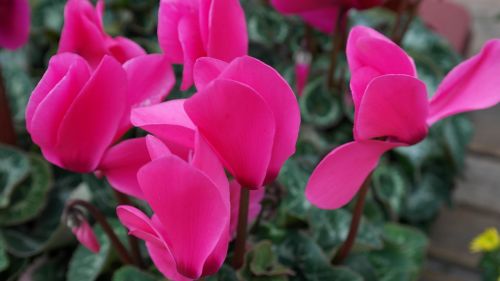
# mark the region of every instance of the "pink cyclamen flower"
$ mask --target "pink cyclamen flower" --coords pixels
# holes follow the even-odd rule
[[[228,63],[212,58],[202,58],[197,61],[194,71],[194,78],[198,92],[183,104],[187,114],[203,136],[207,139],[219,156],[225,166],[241,185],[248,188],[255,189],[275,179],[285,161],[294,153],[300,125],[300,112],[296,98],[288,84],[276,70],[260,61],[245,55]]]
[[[64,13],[64,23],[59,44],[58,53],[69,52],[78,54],[87,60],[92,68],[95,68],[100,62],[103,56],[108,55],[112,56],[121,63],[138,56],[147,54],[138,44],[124,37],[119,37],[113,38],[105,32],[102,19],[104,12],[104,0],[99,0],[95,8],[89,0],[68,0]]]
[[[145,199],[137,179],[137,173],[140,168],[151,161],[150,148],[152,143],[157,143],[157,146],[167,146],[172,153],[187,161],[191,156],[194,149],[196,128],[185,112],[184,109],[184,99],[177,99],[150,106],[136,108],[132,111],[131,120],[134,125],[143,129],[154,135],[143,138],[139,138],[126,140],[112,147],[106,152],[98,168],[99,174],[106,176],[112,187],[123,193],[133,196],[140,199]]]
[[[272,0],[271,3],[279,12],[286,15],[293,14],[299,15],[304,21],[320,31],[326,33],[331,33],[335,27],[336,18],[339,16],[340,9],[349,9],[354,8],[360,10],[371,8],[377,6],[382,5],[383,0]]]
[[[182,88],[184,90],[190,87],[193,82],[193,69],[195,61],[199,58],[207,56],[229,62],[233,59],[247,54],[248,48],[248,38],[245,18],[243,10],[238,0],[162,0],[160,4],[158,24],[158,35],[160,46],[173,63],[184,64]]]
[[[500,40],[492,40],[487,43],[479,54],[458,65],[445,77],[434,96],[429,101],[425,84],[417,78],[413,61],[402,49],[379,33],[369,28],[359,26],[352,30],[348,40],[347,55],[352,75],[351,86],[355,107],[354,141],[343,145],[335,149],[322,160],[311,176],[306,189],[306,196],[314,205],[326,209],[336,209],[346,204],[353,198],[368,175],[375,169],[381,156],[390,149],[401,146],[408,146],[418,143],[427,136],[428,127],[438,121],[451,115],[467,111],[482,109],[492,106],[500,102],[500,83],[498,79],[500,68]]]
[[[226,256],[229,240],[230,212],[230,205],[229,184],[223,168],[217,157],[208,144],[200,134],[196,134],[193,157],[187,161],[171,153],[166,146],[161,147],[161,142],[147,143],[151,153],[150,157],[154,159],[139,170],[137,177],[146,201],[151,207],[154,213],[151,220],[140,211],[130,206],[119,206],[117,212],[119,219],[129,230],[131,234],[146,241],[147,248],[156,266],[166,277],[176,280],[192,280],[216,273],[222,265]]]
[[[100,250],[100,244],[92,228],[89,224],[87,220],[81,216],[78,216],[78,225],[72,226],[71,230],[79,242],[93,253],[98,253]]]
[[[131,109],[144,104],[157,103],[167,95],[169,90],[174,85],[174,78],[171,66],[162,55],[147,55],[135,58],[129,61],[123,66],[111,56],[104,56],[94,71],[83,58],[78,55],[69,53],[57,54],[50,60],[48,69],[37,86],[33,91],[27,106],[26,113],[27,129],[35,143],[39,145],[46,159],[57,166],[76,172],[90,172],[95,170],[107,148],[131,126],[129,119]]]
[[[231,211],[230,232],[233,236],[236,234],[238,222],[239,210],[240,201],[241,185],[237,181],[233,180],[230,183],[230,193]],[[249,205],[248,216],[248,225],[252,225],[253,223],[260,213],[262,208],[261,203],[264,197],[265,193],[265,189],[263,187],[258,189],[250,191]]]
[[[0,0],[0,47],[7,48],[13,50],[23,46],[28,40],[30,28],[30,9],[28,0]]]

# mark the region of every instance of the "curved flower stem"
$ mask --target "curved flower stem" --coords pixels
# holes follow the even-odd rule
[[[402,21],[403,17],[404,14],[407,9],[408,3],[409,5],[408,0],[401,0],[398,7],[397,13],[396,20],[394,24],[392,32],[392,36],[391,36],[393,41],[396,41],[399,35],[398,34],[401,28]]]
[[[128,235],[128,240],[132,256],[134,260],[134,263],[140,268],[145,268],[141,254],[139,244],[139,240],[135,237],[131,235]],[[129,205],[133,206],[135,204],[133,204],[128,196],[114,189],[113,188],[114,193],[119,205]]]
[[[422,0],[416,0],[411,3],[409,3],[409,8],[407,9],[409,12],[408,18],[403,25],[400,32],[396,37],[395,35],[394,42],[400,46],[410,26],[417,14],[419,5],[420,5],[421,1]]]
[[[3,79],[2,73],[0,68],[0,128],[2,128],[0,131],[0,143],[15,145],[17,144],[17,138],[14,127],[8,102],[6,90]]]
[[[338,251],[332,261],[332,264],[339,264],[343,262],[350,252],[354,244],[357,234],[361,220],[364,208],[366,198],[369,188],[371,180],[371,174],[365,181],[361,189],[358,194],[358,198],[355,207],[347,239]]]
[[[332,35],[332,47],[327,79],[328,86],[331,90],[335,85],[334,76],[335,78],[335,71],[337,67],[337,59],[339,54],[342,49],[343,41],[344,43],[344,38],[343,34],[345,33],[346,25],[344,21],[345,17],[347,13],[347,8],[340,6],[338,16],[336,22],[335,29]]]
[[[240,200],[239,209],[237,230],[237,234],[235,244],[235,250],[232,263],[233,268],[238,269],[242,267],[244,263],[244,258],[246,249],[247,227],[248,222],[249,196],[250,192],[248,188],[242,187],[240,194]]]
[[[108,237],[111,243],[116,250],[121,260],[125,264],[134,264],[128,253],[126,249],[117,236],[114,232],[112,228],[105,217],[98,209],[88,202],[81,200],[76,199],[69,202],[66,207],[64,213],[65,214],[69,213],[72,209],[80,207],[88,211],[96,221],[102,228]]]

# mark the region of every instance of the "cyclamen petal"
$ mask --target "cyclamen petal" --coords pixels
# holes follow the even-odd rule
[[[411,76],[403,75],[386,75],[373,79],[368,86],[366,91],[355,114],[355,119],[354,132],[356,140],[366,140],[387,137],[391,140],[409,144],[414,144],[419,142],[427,136],[428,130],[426,120],[428,113],[428,106],[426,86],[423,82]]]
[[[256,59],[248,56],[243,56],[232,61],[218,78],[223,79],[230,79],[241,83],[247,85],[262,97],[273,113],[275,124],[275,131],[272,154],[264,184],[271,182],[276,178],[283,164],[290,156],[294,154],[296,142],[298,138],[300,123],[300,112],[297,100],[291,88],[285,80],[276,70]]]
[[[65,6],[64,17],[64,25],[61,34],[59,45],[58,53],[70,52],[78,54],[87,60],[94,69],[105,55],[113,55],[121,64],[133,57],[144,55],[145,51],[137,44],[129,40],[122,38],[114,39],[105,33],[103,26],[102,19],[104,7],[104,2],[100,0],[95,9],[90,1],[86,0],[69,0]]]
[[[351,88],[355,106],[358,107],[361,99],[369,83],[376,77],[388,74],[402,74],[417,77],[416,68],[412,58],[406,54],[404,50],[384,36],[371,28],[360,26],[356,26],[351,31],[349,35],[346,50],[348,62],[351,73]]]
[[[149,217],[148,217],[141,211],[134,207],[125,205],[118,206],[116,211],[118,217],[120,221],[129,231],[129,235],[132,235],[154,245],[156,247],[161,248],[164,250],[168,250],[162,236],[155,227]]]
[[[100,244],[92,228],[89,224],[86,219],[82,219],[79,223],[79,225],[77,226],[72,227],[71,230],[79,242],[93,253],[99,253],[100,249]]]
[[[185,99],[176,99],[147,107],[137,108],[132,111],[131,117],[131,121],[134,126],[139,127],[161,139],[173,153],[184,159],[188,159],[189,151],[194,148],[194,144],[196,127],[195,126],[185,111],[184,107]]]
[[[440,85],[435,95],[430,102],[430,112],[428,122],[430,125],[446,117],[463,112],[487,108],[495,105],[500,102],[500,83],[498,77],[500,70],[500,40],[489,40],[485,45],[479,54],[463,62],[456,67],[448,74]]]
[[[117,130],[120,121],[126,109],[126,91],[127,83],[126,74],[121,66],[117,61],[110,57],[105,57],[97,68],[95,72],[68,110],[63,119],[58,133],[56,149],[59,151],[61,162],[65,168],[78,172],[87,172],[95,170],[101,159],[106,149],[111,145]]]
[[[181,88],[185,90],[193,84],[193,70],[196,60],[201,57],[211,57],[228,62],[237,57],[248,54],[248,38],[244,13],[238,0],[203,0],[195,1],[161,0],[158,23],[158,36],[160,45],[162,49],[172,62],[184,64],[183,81]]]
[[[197,279],[204,275],[204,272],[217,270],[221,265],[225,256],[217,257],[220,262],[217,269],[204,267],[207,260],[212,259],[211,255],[228,228],[229,218],[229,211],[219,190],[210,179],[201,172],[176,156],[171,156],[154,160],[142,168],[138,174],[138,179],[147,200],[164,229],[167,245],[176,263],[177,271],[188,278]]]
[[[225,166],[242,185],[249,188],[257,188],[263,185],[271,158],[275,134],[275,118],[271,109],[263,98],[250,87],[236,81],[223,79],[216,79],[203,90],[186,101],[184,106],[187,113],[191,119],[197,126],[202,135],[206,138],[220,157]]]
[[[335,209],[340,208],[349,203],[358,191],[367,177],[376,167],[381,156],[387,151],[396,147],[405,145],[400,143],[371,140],[364,140],[347,143],[335,149],[324,158],[315,169],[310,178],[307,184],[305,193],[308,200],[314,205],[323,209]]]
[[[146,138],[138,138],[126,140],[110,148],[104,156],[99,166],[99,170],[107,179],[112,187],[121,192],[140,199],[144,198],[142,191],[137,180],[137,173],[140,168],[151,161],[146,144]]]
[[[4,0],[2,3],[2,7],[0,10],[0,47],[2,47],[14,50],[24,45],[28,41],[30,29],[31,14],[28,0]]]
[[[320,31],[326,33],[330,33],[334,30],[334,25],[339,14],[339,9],[349,9],[353,8],[358,9],[366,9],[383,4],[383,0],[272,0],[271,3],[277,11],[286,15],[291,14],[296,14],[301,16],[304,20],[304,21]]]
[[[126,112],[127,80],[126,73],[118,62],[107,55],[92,74],[85,60],[75,54],[61,54],[53,57],[50,62],[48,70],[33,92],[28,104],[26,113],[27,127],[34,142],[40,146],[43,154],[52,163],[66,169],[77,172],[91,172],[95,170],[102,158],[104,153],[114,140],[120,121]]]

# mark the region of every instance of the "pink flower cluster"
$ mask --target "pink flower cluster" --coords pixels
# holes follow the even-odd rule
[[[28,40],[30,28],[30,19],[31,17],[29,4],[29,0],[0,0],[0,47],[2,47],[13,50],[23,46]]]
[[[248,56],[248,40],[245,16],[238,0],[161,0],[159,14],[158,39],[164,54],[149,54],[133,41],[123,37],[112,37],[105,32],[103,20],[104,2],[99,0],[95,8],[89,0],[69,0],[65,9],[65,21],[57,54],[51,58],[46,73],[33,91],[26,110],[27,130],[48,161],[69,171],[105,176],[114,189],[144,201],[152,208],[150,217],[135,207],[122,205],[117,208],[117,215],[130,234],[145,241],[149,254],[157,267],[167,278],[175,280],[193,280],[216,273],[222,265],[237,224],[241,188],[250,188],[250,221],[257,216],[264,193],[263,186],[274,181],[285,161],[294,154],[300,126],[300,114],[297,100],[290,86],[276,70],[257,59]],[[355,109],[354,141],[335,149],[318,166],[307,183],[306,196],[316,206],[328,209],[338,208],[348,203],[377,164],[383,153],[396,147],[414,145],[426,137],[430,126],[439,120],[457,113],[489,107],[499,102],[500,39],[487,42],[480,54],[462,63],[449,73],[430,100],[424,83],[418,79],[414,62],[399,46],[370,28],[358,26],[351,31],[348,41],[347,54],[351,75],[351,87]],[[363,9],[379,5],[383,1],[325,0],[273,0],[272,4],[282,13],[299,15],[322,31],[329,32],[339,9]],[[183,64],[182,90],[195,86],[197,92],[189,98],[164,101],[176,83],[171,64]],[[95,252],[99,250],[99,244],[89,224],[85,221],[71,228],[78,240]],[[144,137],[122,140],[123,135],[134,126],[149,133]],[[303,89],[309,70],[308,65],[300,65],[299,89]],[[21,39],[9,40],[0,28],[0,44],[13,48]],[[13,1],[13,11],[26,9],[22,1]]]
[[[413,60],[401,48],[378,32],[367,27],[359,26],[352,29],[347,44],[347,56],[351,74],[351,89],[355,108],[354,141],[341,146],[334,150],[324,158],[314,171],[306,187],[306,197],[316,206],[326,209],[334,209],[342,207],[352,199],[368,176],[375,168],[381,156],[386,152],[397,147],[415,145],[427,136],[429,126],[446,117],[463,112],[487,108],[500,103],[500,82],[498,75],[500,68],[500,40],[492,40],[486,43],[480,53],[457,66],[445,77],[433,97],[429,99],[425,84],[418,78]]]
[[[112,37],[105,32],[103,20],[104,2],[100,0],[95,8],[89,0],[69,0],[65,8],[65,20],[57,54],[51,58],[47,71],[32,93],[26,112],[27,128],[34,142],[39,145],[45,158],[55,165],[71,171],[105,176],[115,189],[145,201],[153,212],[150,217],[133,206],[119,206],[116,214],[133,235],[145,241],[150,255],[158,269],[168,278],[175,280],[193,280],[216,273],[224,261],[237,224],[241,188],[251,189],[249,219],[254,220],[260,211],[260,202],[264,195],[263,186],[276,178],[284,162],[294,153],[300,125],[299,107],[292,89],[277,71],[257,59],[247,56],[248,40],[244,13],[238,0],[163,0],[160,5],[158,33],[159,43],[165,54],[147,54],[138,44],[124,37]],[[184,68],[182,90],[195,84],[197,92],[190,98],[164,101],[175,83],[172,64],[182,64]],[[85,221],[71,228],[77,238],[94,252],[100,249],[91,227]],[[120,140],[133,125],[149,133],[146,137]],[[233,177],[229,181],[226,171]]]

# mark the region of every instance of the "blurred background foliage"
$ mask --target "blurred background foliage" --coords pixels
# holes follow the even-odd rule
[[[252,250],[248,253],[245,267],[237,273],[227,265],[215,276],[207,280],[252,280],[267,281],[284,280],[409,281],[417,279],[424,260],[428,241],[425,233],[444,204],[451,204],[454,181],[463,167],[465,148],[471,137],[472,129],[467,117],[459,116],[442,121],[431,129],[429,137],[420,144],[407,148],[399,148],[385,155],[376,171],[354,250],[342,266],[332,266],[330,261],[348,234],[352,205],[335,211],[321,211],[311,206],[304,197],[304,187],[313,168],[321,158],[333,148],[352,139],[353,108],[348,93],[328,90],[324,82],[329,62],[331,44],[329,36],[313,31],[316,50],[309,83],[299,100],[302,113],[303,125],[296,155],[286,163],[277,182],[267,188],[262,212],[251,230]],[[108,183],[93,176],[69,173],[47,163],[40,155],[38,148],[32,144],[25,130],[24,111],[29,95],[45,70],[49,59],[56,51],[63,20],[64,0],[32,0],[32,32],[29,44],[16,52],[0,51],[0,61],[19,140],[19,148],[0,146],[0,280],[58,280],[81,281],[106,280],[120,281],[135,280],[163,280],[150,261],[147,272],[128,266],[121,266],[106,237],[96,228],[102,247],[96,256],[77,243],[61,220],[64,204],[70,198],[89,200],[109,217],[121,239],[126,240],[126,231],[114,219],[116,202]],[[303,39],[307,31],[299,18],[281,16],[263,1],[243,0],[251,43],[250,53],[278,69],[294,85],[295,58],[304,47]],[[150,52],[159,52],[156,36],[157,0],[106,0],[105,28],[112,35],[124,35],[138,42]],[[403,46],[415,59],[420,77],[426,82],[430,93],[434,92],[439,81],[461,59],[442,39],[430,31],[416,18],[404,39]],[[349,25],[360,24],[369,25],[388,34],[396,17],[388,10],[377,9],[364,12],[351,12]],[[170,97],[186,96],[177,85]],[[344,56],[337,61],[345,67]],[[347,74],[344,80],[346,90],[349,78]],[[130,136],[143,133],[135,130]],[[179,78],[181,68],[175,67]]]

